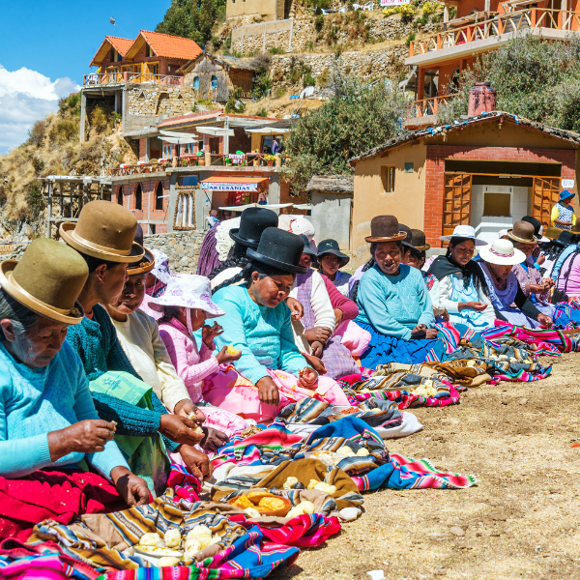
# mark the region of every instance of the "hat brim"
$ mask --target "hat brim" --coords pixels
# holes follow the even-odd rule
[[[14,280],[12,273],[18,262],[17,260],[5,260],[0,265],[0,286],[13,298],[20,303],[41,316],[57,322],[72,325],[80,324],[85,316],[84,311],[80,303],[76,300],[74,308],[67,312],[40,301],[25,290]]]
[[[59,232],[62,239],[71,247],[80,252],[89,256],[107,261],[122,263],[132,263],[140,261],[146,252],[138,243],[134,242],[129,253],[116,253],[105,248],[92,243],[75,234],[76,222],[65,222],[60,225]]]
[[[521,238],[518,237],[513,234],[513,228],[507,230],[507,236],[512,240],[519,243],[530,244],[534,244],[538,243],[538,239],[534,234],[533,239],[534,240],[528,240]]]
[[[259,240],[255,241],[246,239],[239,236],[239,228],[234,228],[236,229],[232,229],[228,232],[230,237],[233,241],[246,247],[256,250],[259,244]]]
[[[350,262],[350,258],[338,250],[333,249],[329,249],[318,253],[316,256],[319,263],[319,261],[324,255],[331,254],[339,258],[340,262],[339,268],[343,267]]]
[[[414,249],[419,251],[422,252],[428,251],[431,247],[431,245],[427,243],[423,244],[425,245],[417,246],[413,246]]]
[[[185,301],[181,302],[180,301],[179,297],[173,296],[167,298],[165,294],[157,298],[149,301],[147,306],[153,310],[159,312],[163,312],[164,308],[168,306],[182,308],[198,309],[203,310],[206,314],[206,318],[216,318],[225,315],[225,312],[214,303],[209,304],[202,300],[190,300],[186,305]]]
[[[399,233],[393,236],[374,237],[372,236],[366,237],[365,240],[368,243],[377,243],[397,241],[401,241],[407,238],[407,233],[403,231],[399,231]]]
[[[526,255],[520,250],[514,248],[514,254],[511,256],[503,256],[493,253],[491,244],[483,248],[479,252],[479,257],[486,262],[496,265],[516,265],[526,261]]]
[[[452,239],[454,237],[460,237],[466,239],[470,239],[474,242],[476,247],[486,246],[489,245],[488,242],[485,241],[477,238],[473,238],[468,236],[461,236],[447,235],[445,236],[440,236],[439,240],[449,243]]]
[[[133,264],[127,268],[127,274],[130,276],[147,273],[154,269],[155,265],[155,258],[153,254],[147,248],[143,248],[145,252],[142,260]]]
[[[290,264],[271,258],[260,253],[250,248],[247,250],[247,254],[253,261],[257,261],[274,267],[282,271],[290,273],[296,273],[303,274],[307,272],[307,268],[298,265]]]

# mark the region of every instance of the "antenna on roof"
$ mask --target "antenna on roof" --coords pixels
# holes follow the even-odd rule
[[[114,29],[114,35],[115,33],[115,22],[116,22],[114,17],[110,17],[110,23],[113,25]]]

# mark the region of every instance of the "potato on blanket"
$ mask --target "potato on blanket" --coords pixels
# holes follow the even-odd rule
[[[181,534],[179,529],[170,529],[165,533],[164,538],[165,543],[166,547],[171,548],[175,548],[180,546],[182,539]]]
[[[170,567],[178,565],[181,560],[181,558],[173,557],[163,557],[159,559],[158,566],[161,567]]]
[[[159,546],[163,545],[163,541],[161,537],[156,533],[145,533],[141,538],[138,545],[145,546]]]

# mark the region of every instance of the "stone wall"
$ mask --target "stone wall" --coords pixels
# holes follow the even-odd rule
[[[196,101],[196,91],[191,87],[164,85],[150,85],[141,84],[137,85],[128,85],[126,93],[126,113],[131,116],[162,117],[175,116],[185,114],[192,111]]]
[[[294,21],[291,32],[287,30],[276,30],[269,25],[265,27],[266,31],[271,29],[272,32],[264,32],[264,28],[255,24],[235,28],[232,35],[231,50],[244,55],[266,51],[272,48],[278,48],[288,52],[291,45],[291,52],[304,52],[313,48],[318,49],[332,48],[327,39],[331,34],[333,46],[361,41],[361,26],[355,26],[352,22],[344,24],[334,15],[324,17],[324,25],[320,32],[316,30],[314,17]],[[366,42],[382,42],[390,40],[404,40],[413,32],[427,33],[435,33],[440,25],[435,23],[429,23],[423,26],[418,32],[412,22],[397,15],[393,15],[389,17],[367,18],[363,23],[367,37]],[[288,42],[292,33],[292,42]]]
[[[172,273],[178,273],[195,274],[200,248],[206,232],[188,231],[144,236],[144,245],[148,248],[155,248],[164,252],[169,256],[170,262],[170,269]]]

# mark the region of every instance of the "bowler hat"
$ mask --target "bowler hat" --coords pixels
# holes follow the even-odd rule
[[[561,229],[554,226],[548,226],[548,227],[545,234],[547,238],[553,241],[557,240],[559,236],[562,231]]]
[[[406,237],[402,243],[406,248],[413,249],[412,238],[412,232],[411,228],[404,224],[399,223],[399,228],[401,231],[406,233]]]
[[[430,244],[426,243],[425,233],[421,230],[417,229],[411,229],[412,235],[412,245],[414,249],[421,252],[425,252],[431,248]]]
[[[278,217],[276,213],[271,210],[263,208],[248,208],[241,213],[240,227],[229,230],[229,236],[237,243],[255,250],[258,246],[262,232],[269,227],[278,227]]]
[[[142,227],[138,223],[135,235],[134,240],[141,248],[142,246],[145,253],[140,261],[130,264],[127,269],[127,275],[132,276],[149,272],[153,270],[155,266],[155,257],[151,251],[143,246],[143,238],[144,236]],[[135,252],[136,245],[134,246],[131,253]]]
[[[407,233],[405,231],[401,231],[397,218],[391,215],[381,215],[379,216],[375,216],[371,221],[371,235],[365,238],[366,243],[371,243],[397,241],[402,241],[407,237]]]
[[[533,225],[527,221],[520,220],[515,222],[512,228],[507,231],[508,237],[513,241],[526,244],[534,244],[538,242],[538,238],[534,235],[535,231]]]
[[[95,200],[86,204],[81,211],[77,222],[65,222],[60,225],[60,235],[67,244],[83,254],[107,261],[126,263],[131,263],[140,261],[144,254],[143,248],[134,241],[137,224],[135,216],[127,209],[118,204],[103,200]]]
[[[340,251],[338,241],[331,239],[326,239],[318,244],[318,249],[317,258],[321,258],[323,255],[330,254],[337,256],[340,260],[340,264],[339,268],[343,267],[350,261],[349,257]]]
[[[66,245],[47,238],[40,238],[30,244],[19,261],[13,260],[5,260],[0,265],[0,284],[4,291],[21,304],[38,314],[53,321],[74,325],[80,323],[85,315],[77,299],[84,286],[89,274],[88,267],[84,259],[74,250]]]
[[[553,243],[561,247],[566,247],[571,244],[573,239],[573,235],[571,231],[567,230],[561,230],[559,236]]]
[[[302,254],[304,251],[304,241],[300,236],[287,232],[276,227],[269,227],[263,231],[257,250],[248,247],[247,253],[248,257],[254,262],[260,262],[271,266],[284,272],[293,273],[299,273],[304,274],[308,269],[299,265]]]
[[[538,239],[538,241],[542,243],[546,243],[550,241],[547,237],[543,236],[543,228],[542,224],[540,220],[532,216],[524,216],[521,221],[526,221],[534,226],[534,234]]]

